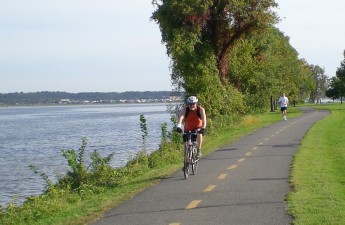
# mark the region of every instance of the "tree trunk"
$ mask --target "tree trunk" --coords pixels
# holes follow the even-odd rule
[[[219,76],[220,79],[223,84],[226,83],[227,79],[228,70],[228,66],[227,61],[225,56],[219,56],[218,60],[218,64]]]
[[[273,96],[270,97],[271,113],[272,112],[274,112],[274,105]]]

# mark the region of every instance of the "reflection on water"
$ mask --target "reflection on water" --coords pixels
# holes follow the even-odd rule
[[[115,152],[114,158],[110,164],[114,167],[124,166],[129,158],[135,155],[142,147],[140,124],[140,114],[144,115],[147,123],[148,133],[146,148],[149,152],[157,149],[160,141],[161,125],[166,122],[170,126],[170,116],[166,111],[166,104],[131,104],[84,106],[10,107],[0,107],[0,204],[8,203],[15,195],[19,204],[28,196],[41,194],[45,186],[45,182],[28,167],[33,164],[40,170],[49,176],[50,180],[56,180],[56,175],[66,173],[67,163],[61,154],[61,149],[73,149],[77,151],[81,145],[81,138],[85,136],[88,140],[87,153],[97,149],[103,157]]]

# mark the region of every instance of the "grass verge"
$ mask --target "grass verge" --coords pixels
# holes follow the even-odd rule
[[[316,106],[312,106],[314,107],[331,111],[331,115],[316,123],[308,132],[304,139],[298,152],[294,157],[290,181],[291,181],[292,191],[288,196],[288,212],[295,218],[294,224],[308,225],[327,224],[345,224],[345,178],[344,174],[345,170],[345,138],[344,134],[345,126],[345,104],[327,104]]]

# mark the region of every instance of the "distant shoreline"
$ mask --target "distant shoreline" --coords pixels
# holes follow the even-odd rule
[[[179,101],[171,101],[169,102],[127,102],[109,103],[97,103],[79,104],[27,104],[9,105],[1,105],[0,103],[0,108],[13,107],[36,107],[49,106],[53,107],[58,106],[64,107],[69,106],[100,106],[105,105],[103,106],[116,105],[122,105],[129,104],[127,105],[141,104],[139,105],[146,104],[162,104],[167,103],[165,104],[174,103],[179,103]]]
[[[172,102],[179,102],[183,98],[184,92],[161,91],[161,92],[154,91],[150,92],[125,92],[121,93],[113,92],[104,93],[98,92],[83,92],[79,93],[55,92],[18,93],[0,94],[0,106],[24,106],[57,105],[88,105],[111,104],[121,104],[125,103],[129,104],[134,103],[149,103]]]

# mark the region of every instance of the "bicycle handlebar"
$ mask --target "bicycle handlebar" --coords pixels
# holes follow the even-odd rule
[[[200,130],[195,130],[191,131],[183,131],[182,134],[199,134],[200,132]]]

